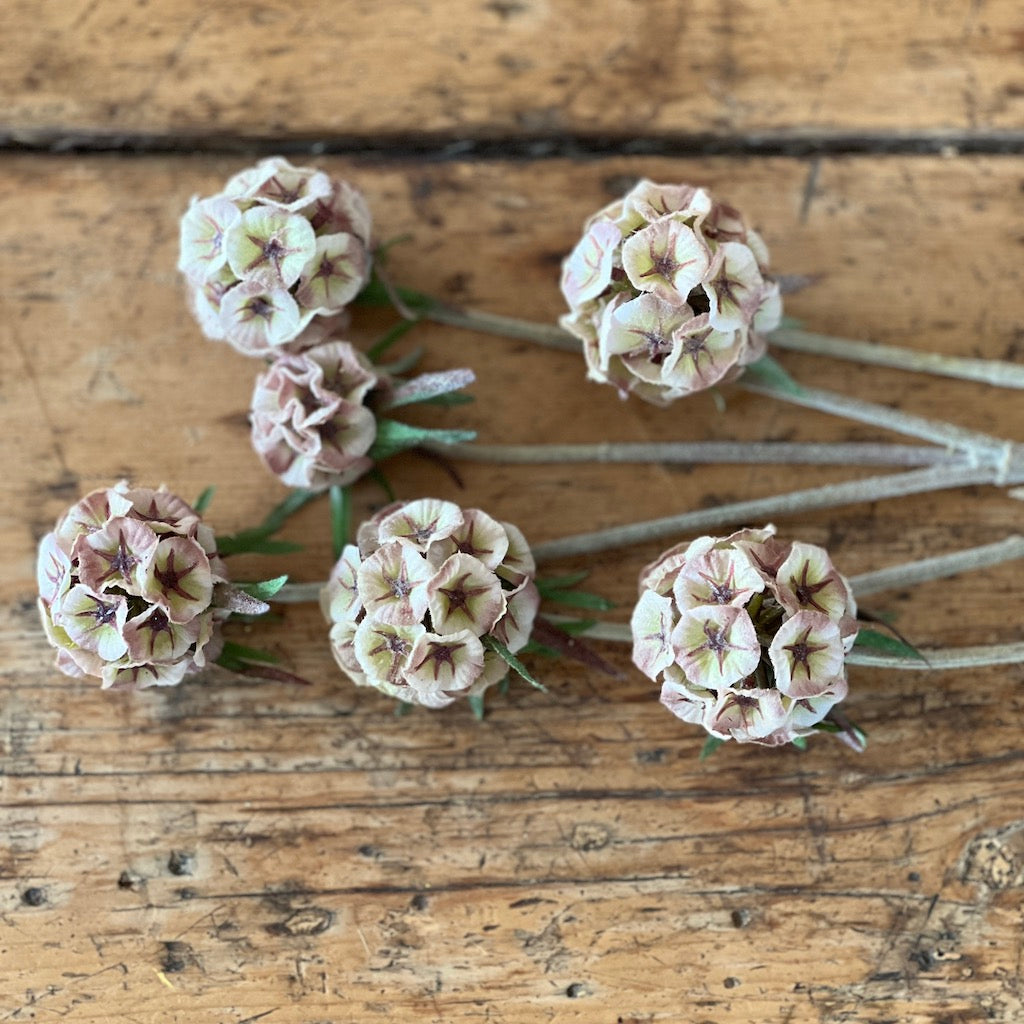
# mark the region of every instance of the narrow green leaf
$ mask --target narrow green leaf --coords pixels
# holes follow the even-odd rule
[[[554,648],[532,641],[530,641],[521,648],[519,653],[524,654],[536,654],[557,659],[560,655]]]
[[[423,398],[419,400],[420,404],[431,405],[445,407],[453,407],[472,403],[476,400],[473,395],[460,392],[453,392],[451,393],[437,395],[427,398]]]
[[[225,640],[221,656],[217,663],[222,665],[222,659],[226,657],[232,662],[245,664],[249,663],[276,664],[281,661],[277,656],[267,651],[249,647]]]
[[[385,364],[380,364],[376,367],[380,372],[394,376],[399,376],[407,372],[416,366],[424,354],[425,350],[422,346],[417,346],[405,355],[400,357],[392,362]]]
[[[479,722],[483,722],[485,715],[485,702],[484,693],[471,695],[467,698],[474,717]]]
[[[404,233],[387,239],[378,245],[374,251],[373,258],[375,264],[381,266],[386,265],[391,249],[400,244],[404,244],[413,240],[413,235],[410,233]]]
[[[367,284],[354,300],[354,304],[373,307],[389,307],[393,305],[392,293],[396,294],[403,303],[411,309],[419,311],[428,309],[436,303],[428,295],[406,288],[394,286],[390,291],[377,274],[373,274]]]
[[[210,485],[204,489],[193,504],[193,508],[197,513],[202,514],[207,510],[211,503],[215,493],[216,489],[215,485]]]
[[[476,436],[476,431],[434,429],[414,426],[394,420],[379,418],[377,422],[377,437],[368,455],[377,462],[400,452],[417,447],[428,441],[437,444],[455,444],[473,441]]]
[[[923,655],[911,645],[896,637],[871,629],[861,627],[853,646],[883,653],[922,661],[926,661]]]
[[[334,484],[330,489],[330,499],[332,546],[335,561],[339,559],[350,535],[351,519],[351,500],[348,488]]]
[[[545,600],[571,607],[595,611],[608,611],[615,607],[614,603],[599,595],[577,590],[565,590],[549,589],[542,595]]]
[[[714,736],[709,735],[705,741],[699,754],[699,760],[704,761],[714,754],[726,741]]]
[[[802,751],[806,750],[808,745],[806,737],[795,737],[791,740],[791,744],[798,749]]]
[[[511,684],[511,679],[509,674],[507,674],[497,683],[497,689],[500,696],[507,696],[509,692]]]
[[[237,588],[252,597],[262,601],[269,601],[287,583],[288,575],[287,574],[262,581],[235,583]]]
[[[548,577],[535,579],[535,584],[542,597],[549,590],[557,590],[570,588],[581,582],[589,576],[589,571],[585,570],[580,572],[565,575],[558,577]]]
[[[260,532],[266,537],[279,531],[285,524],[289,518],[307,504],[319,497],[322,492],[295,489],[284,500],[274,507],[261,524],[254,532]]]
[[[421,322],[417,320],[402,320],[386,332],[366,353],[369,360],[374,363],[389,349],[407,333]]]
[[[756,382],[763,383],[783,392],[798,395],[803,393],[803,389],[773,357],[765,355],[761,359],[746,367],[744,373]]]
[[[556,629],[571,636],[585,633],[598,623],[595,619],[559,621],[553,621],[549,619],[550,624]]]
[[[522,662],[502,643],[491,635],[487,634],[480,638],[484,647],[497,653],[509,666],[515,672],[537,689],[547,693],[546,688],[534,678]]]
[[[397,701],[394,712],[395,717],[399,718],[407,715],[413,710],[414,706],[412,703],[401,701]]]

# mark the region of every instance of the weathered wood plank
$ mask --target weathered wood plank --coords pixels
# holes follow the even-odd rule
[[[737,137],[884,134],[986,134],[1020,129],[1024,96],[1021,54],[1024,26],[1014,5],[993,0],[919,0],[904,4],[761,1],[755,3],[598,0],[584,10],[567,0],[456,0],[434,5],[404,0],[387,4],[298,2],[208,4],[197,0],[145,0],[135,4],[56,0],[9,0],[0,11],[6,58],[0,70],[0,129],[26,141],[82,135],[274,138],[366,138],[434,133],[451,138],[563,137],[599,134],[621,139],[664,135]]]
[[[5,468],[0,505],[0,835],[1,1019],[270,1021],[288,1024],[366,1019],[465,1021],[917,1022],[1012,1020],[1018,1015],[1024,804],[1019,784],[1021,669],[898,677],[854,670],[850,712],[873,736],[865,756],[820,742],[806,755],[735,748],[698,763],[699,736],[660,710],[642,676],[600,680],[580,669],[536,662],[552,692],[515,691],[479,726],[464,709],[394,719],[389,702],[349,687],[332,666],[317,610],[292,606],[259,637],[314,685],[239,684],[214,677],[164,692],[114,697],[57,675],[34,618],[34,542],[78,493],[125,475],[195,493],[212,480],[220,486],[210,517],[223,530],[251,524],[283,493],[249,455],[244,420],[253,368],[224,347],[203,342],[184,312],[174,269],[177,217],[191,194],[208,192],[236,166],[214,159],[21,159],[0,162],[0,331]],[[396,279],[458,301],[548,320],[560,313],[556,268],[584,216],[638,174],[711,183],[760,223],[779,269],[824,275],[788,305],[812,327],[945,351],[1014,358],[1021,334],[1018,202],[1022,160],[854,159],[821,162],[674,161],[423,166],[324,161],[367,190],[383,236],[414,234],[392,257]],[[488,439],[869,438],[871,430],[735,393],[724,415],[703,397],[665,413],[585,383],[576,357],[443,328],[420,328],[429,366],[474,365],[478,403],[437,414]],[[464,492],[428,464],[404,458],[391,471],[402,495],[433,493],[500,511],[536,539],[808,484],[806,468],[463,467]],[[787,532],[829,545],[849,573],[997,537],[1019,528],[1019,504],[992,489],[982,488],[786,519]],[[1020,571],[1010,566],[871,600],[921,644],[1019,638]],[[1019,397],[980,387],[783,355],[798,378],[1016,438],[1023,433]],[[300,556],[241,564],[239,574],[291,568],[299,579],[321,576],[330,555],[324,508],[309,507],[288,531],[310,544]],[[597,558],[593,586],[629,607],[637,570],[659,547],[650,545]],[[374,338],[386,318],[359,311],[352,336]],[[360,510],[381,499],[372,486],[359,486]],[[854,470],[813,470],[820,480],[848,478]],[[628,671],[625,651],[607,653]]]

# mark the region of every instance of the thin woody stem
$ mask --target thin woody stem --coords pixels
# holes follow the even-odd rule
[[[782,327],[768,335],[769,344],[774,347],[891,368],[975,381],[1006,388],[1024,389],[1024,366],[1004,361],[951,356],[930,352],[924,352],[883,344],[823,335],[798,329]]]
[[[670,442],[510,445],[492,445],[484,444],[435,446],[428,443],[424,447],[450,457],[467,461],[515,464],[565,463],[623,463],[710,464],[731,463],[867,465],[916,466],[963,464],[963,456],[938,447],[873,443],[711,442]]]
[[[769,344],[779,348],[833,357],[851,361],[986,383],[994,386],[1024,389],[1024,367],[1007,361],[950,356],[882,344],[828,336],[784,326],[768,335]],[[580,342],[574,336],[554,325],[523,320],[468,308],[457,308],[433,300],[423,311],[427,319],[453,326],[532,342],[547,347],[568,351],[580,351]]]
[[[1001,472],[992,466],[951,466],[925,469],[828,485],[760,499],[753,499],[568,537],[535,546],[532,552],[538,562],[590,553],[685,533],[706,530],[728,524],[762,521],[778,516],[923,493],[942,489],[996,482]],[[1016,476],[999,482],[1016,483],[1024,479],[1024,468],[1019,468]]]
[[[999,644],[956,648],[919,648],[920,658],[888,655],[877,652],[856,649],[845,655],[846,664],[885,669],[912,670],[922,671],[959,669],[995,665],[1024,663],[1024,643]],[[598,623],[577,634],[591,639],[625,643],[633,643],[630,625],[614,623]],[[549,616],[553,621],[557,621],[554,616]]]

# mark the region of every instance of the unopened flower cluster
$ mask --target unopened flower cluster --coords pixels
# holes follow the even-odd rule
[[[214,605],[215,589],[228,581],[224,565],[216,552],[215,534],[190,505],[165,489],[133,488],[123,482],[112,488],[94,491],[71,508],[41,542],[38,562],[39,606],[46,635],[57,651],[56,666],[67,675],[99,677],[104,688],[128,689],[174,685],[218,656],[222,645],[219,624],[230,612]]]
[[[659,405],[738,376],[743,367],[765,354],[763,334],[777,327],[781,317],[779,285],[768,276],[768,251],[763,241],[735,209],[713,199],[704,189],[681,185],[660,185],[644,179],[623,198],[595,214],[585,225],[585,234],[563,265],[562,291],[572,311],[560,320],[562,326],[582,341],[590,378]]]
[[[452,503],[432,498],[387,506],[358,529],[358,546],[348,545],[334,567],[323,595],[323,609],[332,626],[329,639],[338,665],[358,685],[371,686],[406,703],[441,709],[458,698],[479,695],[506,676],[509,666],[494,647],[516,652],[528,642],[540,600],[534,581],[535,563],[522,533],[514,525],[498,521],[479,509],[463,509]]]
[[[815,733],[815,727],[848,692],[844,660],[857,635],[856,606],[848,582],[836,571],[824,549],[807,543],[780,543],[771,528],[742,530],[723,539],[707,536],[673,548],[642,572],[639,598],[631,620],[634,664],[650,678],[662,684],[661,702],[682,720],[701,725],[715,737],[775,746]]]
[[[193,310],[206,336],[214,340],[226,340],[243,355],[258,356],[301,350],[322,340],[342,322],[343,310],[366,284],[370,273],[371,213],[361,193],[352,186],[312,168],[296,167],[276,156],[234,175],[219,195],[194,200],[181,222],[179,270],[186,276]]]

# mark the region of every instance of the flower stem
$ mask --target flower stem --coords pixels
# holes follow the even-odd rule
[[[564,538],[536,546],[532,551],[538,562],[596,552],[664,537],[709,529],[727,524],[762,521],[777,516],[910,495],[956,487],[1001,482],[1016,483],[1024,480],[1024,467],[1017,467],[1011,480],[1003,480],[1001,471],[991,466],[951,466],[930,468],[828,485],[765,498],[748,500]]]
[[[434,300],[423,311],[424,318],[443,324],[520,340],[524,340],[547,347],[578,353],[581,349],[580,342],[574,337],[557,326],[514,318],[471,309],[456,308]]]
[[[783,327],[768,335],[769,344],[774,347],[898,369],[981,382],[1000,387],[1024,389],[1024,366],[1004,361],[951,356],[888,345],[823,335],[798,329]]]
[[[518,464],[594,462],[599,463],[642,463],[647,462],[676,464],[731,463],[871,465],[919,466],[964,464],[962,455],[934,446],[920,446],[879,443],[814,443],[715,441],[709,442],[674,442],[515,445],[493,445],[481,444],[442,446],[424,445],[447,456],[468,461]]]

